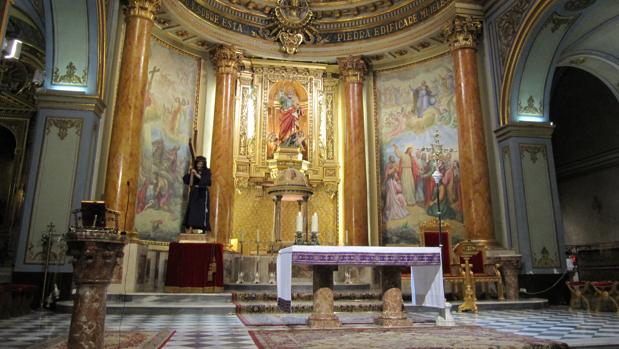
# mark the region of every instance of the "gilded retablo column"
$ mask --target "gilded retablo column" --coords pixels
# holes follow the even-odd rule
[[[106,174],[104,198],[110,208],[121,212],[120,229],[134,234],[135,205],[141,152],[141,136],[143,123],[144,103],[148,73],[150,42],[154,16],[159,0],[129,0],[125,8],[126,31],[124,41],[120,68],[119,79]]]
[[[349,245],[368,246],[367,215],[367,188],[365,154],[364,118],[363,107],[363,81],[366,70],[366,64],[360,56],[351,56],[338,60],[340,70],[344,84],[345,112],[344,141],[344,155],[343,160],[344,172],[343,185],[344,229],[349,232]]]
[[[232,216],[232,200],[234,193],[233,162],[233,148],[230,143],[233,138],[234,106],[236,76],[241,57],[241,52],[230,46],[221,46],[215,52],[212,58],[217,70],[215,103],[211,157],[212,184],[210,193],[211,207],[210,217],[213,234],[217,241],[226,244],[229,240]]]
[[[443,30],[450,44],[454,68],[456,104],[459,126],[459,153],[461,168],[464,223],[469,238],[475,240],[494,240],[488,166],[479,88],[477,62],[476,54],[478,37],[481,32],[481,22],[468,16],[456,16]]]

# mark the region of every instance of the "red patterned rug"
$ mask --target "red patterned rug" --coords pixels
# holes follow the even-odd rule
[[[103,349],[158,349],[163,348],[170,338],[174,335],[175,331],[166,330],[164,331],[133,331],[111,332],[106,332],[104,339]],[[28,349],[68,349],[67,336],[61,336],[30,347]]]
[[[322,330],[303,329],[248,331],[258,348],[263,349],[329,348],[346,349],[361,348],[366,349],[389,348],[405,348],[410,349],[433,348],[450,348],[537,349],[563,349],[568,348],[566,344],[558,342],[513,334],[475,326],[442,327],[430,326],[415,326],[399,328],[346,328]]]
[[[244,325],[253,327],[268,326],[306,326],[307,320],[311,313],[258,313],[238,313],[237,316]],[[345,312],[336,314],[343,325],[373,325],[375,318],[381,313],[377,312]],[[425,314],[421,313],[410,313],[406,315],[414,324],[429,323],[434,324],[436,315],[432,313]]]

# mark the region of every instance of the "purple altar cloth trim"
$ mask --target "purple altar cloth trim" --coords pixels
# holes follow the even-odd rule
[[[440,253],[406,253],[402,254],[396,253],[380,253],[328,252],[292,252],[292,264],[320,265],[371,265],[378,266],[382,265],[389,266],[411,266],[436,265],[440,264]]]
[[[291,306],[291,302],[290,300],[286,300],[278,297],[277,302],[278,308],[283,312],[291,313],[292,311]]]

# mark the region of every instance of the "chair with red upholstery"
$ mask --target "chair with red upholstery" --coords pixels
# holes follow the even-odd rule
[[[441,222],[440,235],[439,231],[438,219],[434,218],[429,221],[425,222],[420,225],[420,238],[422,246],[431,247],[437,247],[441,244],[443,276],[444,282],[452,285],[454,294],[459,294],[462,298],[462,287],[459,286],[464,283],[464,273],[460,269],[458,264],[454,262],[452,253],[451,238],[449,232],[449,225],[445,222]]]
[[[487,247],[486,245],[479,244],[479,252],[468,260],[471,265],[471,270],[475,284],[480,283],[484,292],[487,292],[487,284],[495,284],[496,286],[497,297],[499,301],[505,300],[504,295],[504,286],[500,270],[500,264],[488,263],[486,255]],[[465,259],[460,256],[458,256],[463,270],[464,268]]]

